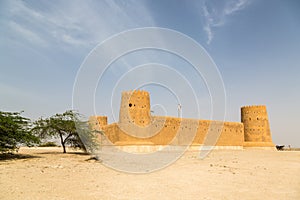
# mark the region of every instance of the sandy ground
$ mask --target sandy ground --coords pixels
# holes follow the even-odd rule
[[[131,174],[119,172],[106,167],[100,163],[93,160],[89,160],[90,156],[77,152],[62,154],[59,148],[34,148],[28,149],[24,148],[20,151],[26,158],[0,160],[0,199],[300,199],[300,152],[257,150],[215,150],[202,160],[198,158],[199,152],[193,151],[188,152],[177,161],[168,167],[153,173],[143,174]]]

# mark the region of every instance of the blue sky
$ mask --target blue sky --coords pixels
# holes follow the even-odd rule
[[[300,82],[300,4],[298,0],[248,0],[172,1],[168,0],[156,1],[15,1],[1,0],[0,5],[0,68],[0,109],[7,111],[25,111],[24,115],[34,119],[42,116],[46,117],[72,108],[72,93],[76,75],[84,59],[95,46],[113,35],[133,28],[152,27],[162,27],[182,32],[202,45],[217,65],[223,80],[226,92],[226,121],[240,121],[240,107],[244,105],[261,104],[267,105],[274,142],[278,144],[289,144],[300,147],[300,134],[297,126],[300,112],[299,100]],[[155,62],[171,66],[185,76],[197,90],[196,97],[200,105],[201,118],[211,118],[210,97],[204,82],[201,78],[195,76],[190,66],[182,60],[167,52],[143,50],[122,57],[113,64],[99,83],[95,96],[97,113],[107,115],[114,122],[109,104],[112,104],[114,112],[118,111],[120,92],[124,89],[133,89],[131,84],[124,84],[116,89],[112,101],[110,96],[113,87],[123,74],[138,65]],[[151,100],[155,114],[177,115],[177,101],[171,93],[164,88],[150,85],[143,87],[151,92]],[[195,117],[193,104],[183,104],[183,117]],[[157,80],[154,71],[152,71],[153,81]]]

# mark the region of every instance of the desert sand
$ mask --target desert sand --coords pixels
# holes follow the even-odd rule
[[[104,166],[100,162],[90,159],[92,157],[77,151],[71,150],[72,152],[63,155],[60,148],[21,148],[19,152],[23,157],[16,159],[5,159],[0,161],[0,199],[208,199],[300,199],[300,152],[294,151],[248,150],[214,150],[204,159],[199,159],[199,151],[187,151],[179,160],[165,168],[148,174],[131,174],[117,171]]]

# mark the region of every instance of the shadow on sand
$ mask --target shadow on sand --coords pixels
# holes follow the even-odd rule
[[[21,159],[25,159],[40,158],[40,156],[35,156],[27,154],[10,153],[3,153],[1,154],[0,155],[0,161],[15,160]]]
[[[70,154],[81,155],[91,155],[89,153],[83,152],[66,152],[66,153],[55,151],[47,151],[43,152],[39,152],[34,154],[61,154],[66,155]]]

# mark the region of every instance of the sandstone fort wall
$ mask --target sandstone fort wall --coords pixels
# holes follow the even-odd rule
[[[93,121],[94,126],[98,126],[98,130],[103,130],[104,134],[101,138],[102,143],[124,145],[186,145],[229,146],[275,146],[272,142],[267,112],[265,106],[246,106],[241,108],[241,119],[242,123],[238,122],[223,122],[219,121],[191,119],[171,117],[159,116],[151,116],[150,111],[150,96],[148,92],[139,90],[135,91],[123,92],[121,101],[119,117],[119,122],[107,125],[107,118],[104,116],[91,117],[89,121]]]
[[[141,144],[166,145],[202,145],[206,139],[206,144],[221,146],[243,146],[244,140],[243,124],[235,122],[224,122],[205,120],[185,119],[170,117],[159,117],[157,116],[152,118],[152,122],[150,126],[141,128],[129,125],[126,127],[123,125],[116,123],[109,125],[104,128],[104,133],[111,143],[115,144],[115,143],[127,145]]]

